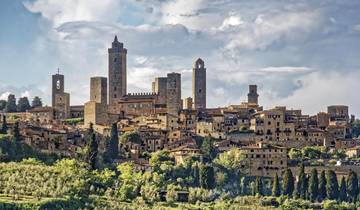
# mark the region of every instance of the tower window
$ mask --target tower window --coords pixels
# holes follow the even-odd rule
[[[116,85],[114,88],[114,91],[116,91],[117,87],[116,89]]]
[[[117,96],[118,95],[114,94],[114,98],[117,98]]]
[[[118,61],[117,60],[117,58],[114,58],[114,62]]]
[[[201,93],[201,89],[199,89],[199,93]]]

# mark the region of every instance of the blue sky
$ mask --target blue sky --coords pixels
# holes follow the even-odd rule
[[[360,0],[324,0],[320,1],[306,0],[190,0],[2,0],[0,6],[0,98],[4,98],[10,93],[15,93],[18,97],[39,95],[48,104],[50,100],[50,83],[51,76],[59,66],[66,79],[65,88],[71,95],[71,104],[82,104],[89,99],[89,77],[98,75],[107,76],[107,49],[116,34],[128,50],[128,88],[129,92],[150,91],[153,77],[162,76],[169,72],[182,72],[183,97],[191,96],[191,69],[194,61],[199,57],[204,59],[208,75],[208,105],[214,107],[240,103],[246,99],[247,88],[248,84],[258,84],[261,104],[268,108],[277,105],[285,105],[293,109],[302,108],[307,114],[314,114],[320,111],[326,111],[326,106],[333,104],[349,104],[351,113],[360,116],[360,101],[358,96],[360,72]]]

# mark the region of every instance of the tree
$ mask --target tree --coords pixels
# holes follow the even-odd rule
[[[2,126],[1,130],[0,130],[2,134],[7,134],[7,131],[8,127],[7,126],[6,115],[3,115],[2,118]]]
[[[280,187],[279,180],[277,173],[276,172],[274,179],[272,187],[272,196],[273,196],[277,197],[281,195],[281,191]]]
[[[32,108],[41,107],[42,107],[42,102],[40,97],[36,96],[35,96],[32,101],[31,106]]]
[[[319,184],[318,199],[321,201],[323,201],[327,196],[326,186],[327,184],[325,173],[324,169],[321,173],[320,177]]]
[[[288,168],[287,168],[283,176],[282,191],[284,196],[285,195],[292,196],[294,189],[294,178],[292,173],[290,169]]]
[[[98,152],[98,144],[96,139],[96,135],[97,134],[93,133],[87,147],[87,154],[86,158],[91,170],[95,170],[96,168],[96,159]]]
[[[17,111],[16,100],[15,95],[11,94],[9,94],[5,109],[5,112],[15,112]]]
[[[136,132],[128,132],[124,133],[121,137],[120,140],[122,144],[130,143],[137,144],[141,144],[142,142],[141,136]]]
[[[315,201],[318,197],[319,186],[318,173],[316,169],[317,168],[313,168],[311,172],[310,178],[309,180],[309,184],[308,188],[309,198],[311,201]]]
[[[359,189],[358,180],[357,174],[354,171],[350,170],[348,175],[347,182],[347,192],[349,197],[349,201],[354,202],[355,202],[359,193]]]
[[[208,189],[213,189],[215,184],[214,169],[212,166],[206,165],[202,165],[200,168],[200,184],[201,188]]]
[[[326,175],[326,179],[327,185],[326,183],[327,198],[331,200],[335,200],[338,199],[339,195],[339,187],[336,174],[333,170],[329,170]]]
[[[199,169],[200,171],[198,164],[196,163],[195,162],[192,168],[192,174],[194,178],[193,186],[194,185],[196,187],[198,187],[200,184],[200,179],[199,181],[200,177],[199,178],[200,174]]]
[[[216,150],[214,144],[214,138],[210,137],[212,136],[209,136],[205,137],[201,147],[201,149],[205,162],[210,162],[215,158],[217,154],[216,155]]]
[[[263,186],[263,184],[262,177],[258,176],[257,175],[255,182],[255,194],[264,195]]]
[[[340,184],[339,196],[339,200],[342,201],[346,201],[347,199],[347,195],[346,182],[344,177],[342,177]]]
[[[93,125],[92,121],[91,123],[90,121],[89,126],[88,133],[90,137],[91,137],[94,132]]]
[[[291,148],[289,152],[289,155],[290,159],[298,159],[302,157],[302,155],[301,151],[295,148]]]
[[[7,101],[5,100],[0,100],[0,111],[3,111],[5,109]]]
[[[20,142],[21,140],[21,138],[19,126],[19,121],[16,121],[14,125],[13,132],[13,138],[15,142]]]
[[[303,199],[307,198],[306,197],[307,191],[307,179],[304,170],[304,164],[301,164],[300,169],[300,171],[298,177],[297,188],[296,186],[297,192],[297,196],[302,198]]]
[[[29,109],[31,108],[29,101],[27,97],[21,97],[18,102],[17,109],[18,112],[25,112]]]
[[[106,149],[105,154],[106,152],[106,157],[105,159],[109,162],[117,158],[118,157],[119,149],[119,141],[117,125],[118,124],[114,123],[112,125],[111,131],[111,135],[109,141],[107,142]]]

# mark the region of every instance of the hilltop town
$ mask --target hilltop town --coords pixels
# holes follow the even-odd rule
[[[279,196],[284,195],[291,196],[294,190],[286,191],[286,185],[279,193],[259,187],[259,183],[278,179],[285,180],[284,174],[290,174],[298,184],[304,176],[308,182],[316,168],[316,173],[334,172],[336,180],[346,180],[347,184],[352,176],[360,173],[360,123],[350,114],[348,105],[328,105],[327,110],[321,110],[314,116],[280,105],[266,110],[259,103],[257,85],[249,84],[247,101],[216,108],[207,107],[207,82],[206,77],[207,69],[206,62],[200,58],[195,59],[192,69],[192,97],[181,98],[181,74],[174,72],[154,78],[151,91],[147,93],[128,93],[127,88],[127,48],[115,37],[108,51],[108,77],[94,76],[90,78],[89,100],[83,105],[70,106],[71,95],[66,92],[65,81],[66,76],[58,72],[52,76],[52,90],[51,106],[43,106],[38,97],[31,106],[20,101],[16,110],[15,95],[10,95],[8,101],[3,102],[0,120],[1,138],[14,139],[32,150],[43,154],[56,156],[56,159],[73,159],[87,162],[90,170],[113,168],[130,164],[132,168],[120,169],[120,174],[130,170],[133,174],[151,172],[163,173],[180,187],[175,189],[176,201],[189,201],[189,191],[188,187],[194,185],[208,190],[218,188],[224,192],[232,190],[229,181],[238,182],[239,186],[247,182],[255,185],[241,188],[249,190],[229,194],[251,194],[251,188],[254,194]],[[216,177],[209,183],[195,183],[194,167],[205,167]],[[166,174],[161,158],[171,162],[171,167],[187,167],[191,171],[188,180],[176,173]],[[6,150],[5,144],[0,144],[0,158],[3,163],[13,161],[16,155]],[[303,187],[296,187],[299,198],[323,201],[316,196],[312,197],[307,185]],[[169,197],[169,188],[160,184],[157,189],[161,200]],[[358,194],[358,188],[355,196],[348,191],[345,201],[354,202]],[[122,200],[132,200],[139,194],[145,198],[139,186],[136,195]],[[226,173],[222,171],[226,164],[233,166]],[[34,157],[23,153],[23,157]],[[154,159],[161,162],[154,165]],[[337,194],[334,200],[341,199]],[[108,188],[119,190],[113,186]],[[240,180],[239,175],[245,179]]]

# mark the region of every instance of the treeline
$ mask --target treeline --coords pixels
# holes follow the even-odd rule
[[[16,101],[16,99],[15,95],[11,94],[9,94],[7,100],[0,100],[0,111],[9,112],[7,113],[14,112],[24,112],[29,109],[31,108],[42,107],[42,101],[40,97],[36,96],[35,96],[30,104],[28,97],[20,97],[18,101]]]
[[[336,200],[342,202],[355,202],[358,198],[359,192],[358,175],[353,171],[351,169],[347,175],[347,179],[343,176],[341,177],[340,182],[334,170],[322,171],[319,176],[317,169],[313,168],[310,175],[306,175],[304,171],[304,165],[300,165],[299,174],[296,180],[292,172],[289,168],[284,171],[282,178],[282,182],[281,184],[278,175],[275,176],[272,183],[272,189],[271,196],[277,197],[282,195],[297,199],[299,198],[313,202],[317,201],[320,202],[326,199],[331,200]],[[261,177],[257,177],[253,186],[253,194],[265,195],[263,183]]]

